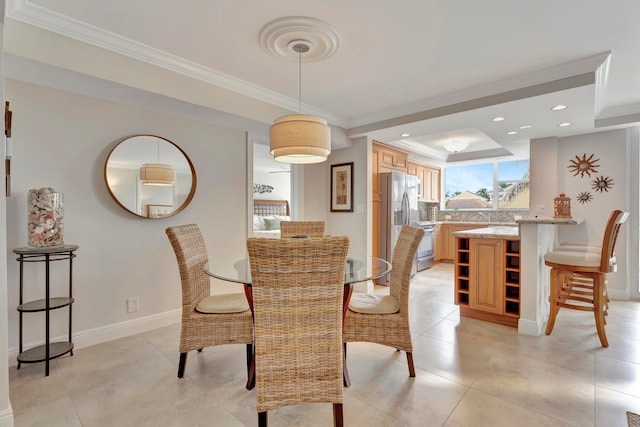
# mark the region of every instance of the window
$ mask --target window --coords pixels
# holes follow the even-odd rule
[[[487,163],[459,166],[445,167],[445,209],[529,209],[529,168],[530,164],[529,159]]]

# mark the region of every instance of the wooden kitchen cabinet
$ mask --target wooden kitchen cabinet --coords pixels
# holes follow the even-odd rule
[[[418,196],[419,201],[434,203],[440,202],[440,169],[413,162],[407,162],[407,173],[418,177],[420,182],[420,190]]]
[[[455,266],[454,281],[455,293],[454,298],[455,304],[460,305],[460,315],[510,326],[517,327],[520,314],[520,240],[513,240],[489,238],[466,238],[460,237],[455,239]]]
[[[440,225],[440,228],[437,239],[435,239],[435,244],[439,250],[437,254],[439,256],[434,256],[434,259],[441,262],[454,262],[456,246],[455,238],[452,233],[459,231],[482,228],[486,228],[488,226],[482,223],[474,224],[461,224],[445,223]]]
[[[503,251],[504,240],[488,238],[473,238],[469,240],[469,308],[499,315],[503,314],[503,308],[504,288],[502,275],[504,267]]]
[[[431,203],[435,203],[440,201],[440,169],[428,167],[425,167],[423,171],[423,176],[424,178],[420,181],[423,183],[422,188],[423,186],[422,193],[423,193],[422,200]]]
[[[394,170],[407,173],[407,167],[408,153],[398,150],[392,148],[382,144],[374,143],[374,147],[376,147],[378,154],[378,168],[379,172],[386,172]]]

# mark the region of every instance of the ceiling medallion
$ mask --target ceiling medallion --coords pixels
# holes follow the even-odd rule
[[[586,173],[590,177],[592,172],[595,173],[599,170],[596,169],[601,165],[595,163],[600,160],[598,159],[592,160],[595,154],[593,154],[587,158],[584,152],[582,159],[577,155],[575,156],[575,160],[570,160],[570,164],[568,167],[570,170],[570,172],[574,172],[573,176],[577,176],[579,173],[582,179]]]
[[[310,47],[301,57],[303,62],[314,62],[326,59],[335,54],[340,48],[340,37],[336,30],[327,23],[315,18],[300,16],[293,16],[280,18],[270,22],[261,29],[259,35],[259,42],[263,49],[277,57],[292,62],[298,62],[300,58],[300,53],[294,50],[292,41],[302,41]]]
[[[609,188],[613,187],[613,179],[608,177],[601,176],[592,180],[592,188],[597,191],[604,192],[604,191],[608,192]]]
[[[593,197],[591,193],[589,192],[580,192],[577,197],[578,202],[584,204],[590,203],[593,199]]]

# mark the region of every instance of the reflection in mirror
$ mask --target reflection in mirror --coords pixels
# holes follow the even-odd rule
[[[110,153],[105,164],[104,175],[106,186],[113,199],[122,207],[131,213],[144,218],[160,218],[172,216],[183,210],[192,199],[196,188],[196,177],[194,168],[188,156],[174,143],[162,137],[151,135],[135,135],[120,142]]]

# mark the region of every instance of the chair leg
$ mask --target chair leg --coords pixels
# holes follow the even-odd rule
[[[253,344],[246,344],[247,370],[247,378],[246,389],[249,390],[253,389],[255,386],[255,360],[253,350]]]
[[[350,378],[348,373],[347,362],[347,343],[343,341],[343,385],[348,388],[351,384]]]
[[[407,360],[409,371],[410,377],[415,377],[415,371],[413,359],[412,354],[411,352],[406,352]]]
[[[342,403],[334,403],[333,405],[334,427],[343,427],[343,407]]]
[[[249,374],[251,367],[251,363],[253,355],[253,345],[251,344],[246,344],[246,355],[247,373]]]
[[[557,314],[558,314],[559,308],[556,303],[558,298],[561,287],[561,283],[559,283],[562,277],[562,274],[560,270],[556,268],[552,268],[550,272],[550,291],[549,300],[550,304],[549,309],[549,316],[545,333],[546,335],[550,335],[554,327]]]
[[[602,275],[599,274],[594,277],[593,289],[594,295],[594,312],[597,331],[602,347],[608,347],[608,342],[604,327],[605,324],[604,311],[603,307],[605,302],[606,297],[604,295],[604,279]]]
[[[258,415],[258,419],[259,427],[267,427],[267,412],[265,411],[263,412],[259,412]]]
[[[187,352],[182,352],[184,353],[180,353],[179,365],[178,374],[178,378],[183,378],[185,370],[187,358]]]

